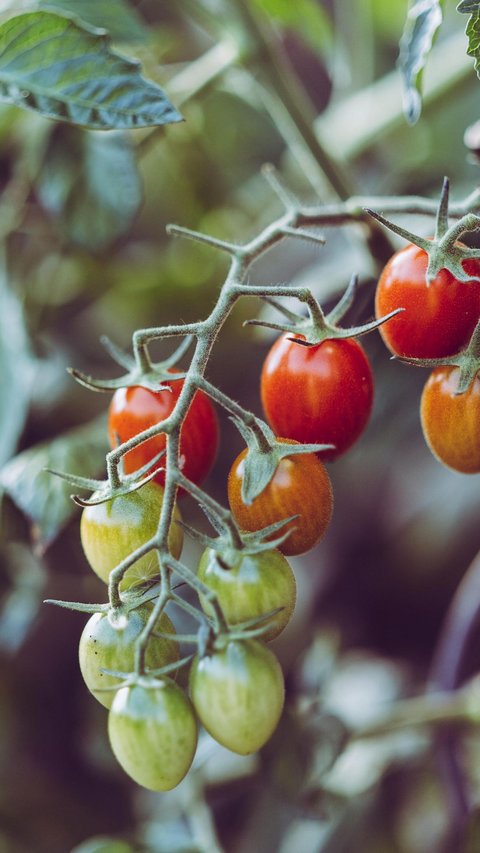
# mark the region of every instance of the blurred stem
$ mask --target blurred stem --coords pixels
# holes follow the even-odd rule
[[[469,697],[465,690],[456,692],[417,697],[396,703],[384,717],[373,723],[355,730],[352,735],[352,739],[360,739],[378,737],[395,731],[399,729],[430,725],[440,725],[453,722],[460,723],[472,723],[469,706]]]

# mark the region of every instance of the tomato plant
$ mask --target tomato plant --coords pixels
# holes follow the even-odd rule
[[[215,593],[228,623],[232,626],[262,615],[278,608],[282,610],[261,624],[269,629],[261,639],[265,641],[272,640],[281,633],[291,617],[295,605],[296,593],[296,584],[293,572],[285,557],[277,550],[270,550],[257,553],[248,553],[248,551],[232,551],[220,555],[211,547],[203,552],[197,571],[199,579]],[[206,613],[211,612],[211,606],[205,596],[200,596],[202,606]]]
[[[373,402],[374,385],[372,372],[367,356],[359,343],[351,339],[331,339],[314,346],[297,345],[289,334],[283,334],[272,346],[264,361],[261,377],[261,399],[266,418],[277,435],[293,439],[303,443],[318,443],[333,444],[335,449],[318,453],[321,459],[333,460],[347,450],[357,439],[363,431],[369,418]]]
[[[480,379],[477,375],[467,391],[461,394],[457,394],[459,375],[459,368],[450,366],[442,366],[433,370],[423,390],[420,410],[422,427],[426,442],[435,457],[448,467],[459,472],[471,474],[480,472]]]
[[[376,316],[380,317],[397,308],[406,309],[380,327],[379,331],[387,347],[394,355],[418,358],[438,358],[457,353],[468,341],[480,316],[480,281],[460,282],[446,269],[441,270],[430,284],[426,284],[427,253],[412,243],[393,255],[384,268],[377,285],[375,301]],[[466,272],[480,279],[480,261],[471,259],[462,263]]]
[[[170,389],[157,392],[138,386],[118,389],[113,396],[109,409],[108,424],[109,438],[112,448],[132,438],[141,432],[167,418],[174,409],[183,386],[183,379],[166,383]],[[201,391],[197,391],[182,425],[180,436],[180,454],[179,467],[187,478],[198,484],[204,480],[213,465],[218,449],[219,434],[217,417],[213,406],[207,395]],[[144,466],[166,447],[166,435],[161,433],[126,453],[123,457],[125,472],[132,472]],[[164,471],[160,471],[154,479],[163,486],[165,479]]]
[[[120,688],[115,695],[108,719],[108,732],[113,752],[126,773],[139,784],[154,791],[167,791],[178,785],[190,768],[197,746],[197,726],[191,702],[180,687],[167,677],[160,680],[141,676],[135,684]]]
[[[105,688],[119,686],[118,678],[105,674],[102,669],[130,673],[134,667],[134,644],[143,630],[152,610],[152,604],[147,604],[126,613],[116,614],[110,612],[99,612],[92,615],[86,624],[82,633],[79,646],[79,659],[81,672],[87,687],[100,703],[107,708],[111,707],[115,694],[113,690],[105,690]],[[154,634],[150,637],[146,652],[146,666],[151,669],[156,669],[179,660],[179,646],[175,640],[159,637]],[[171,621],[166,613],[162,613],[157,621],[155,631],[172,634],[176,631]]]
[[[148,482],[139,489],[124,495],[120,495],[102,503],[86,506],[82,512],[80,528],[81,540],[86,557],[91,567],[99,577],[108,584],[110,571],[136,549],[153,537],[157,531],[164,493],[162,487],[153,482]],[[152,577],[158,575],[158,560],[153,550],[142,557],[129,567],[121,583],[121,589],[125,589]],[[180,557],[183,541],[183,533],[179,526],[172,522],[168,539],[170,551],[174,557]],[[180,519],[180,512],[175,508],[175,519]]]
[[[190,672],[190,689],[193,705],[204,727],[218,742],[232,751],[244,755],[255,752],[261,748],[275,730],[283,708],[284,698],[284,686],[282,670],[275,655],[263,644],[254,640],[233,641],[227,643],[224,649],[207,653],[204,657],[195,659]]]
[[[282,458],[271,480],[263,491],[250,504],[246,504],[242,497],[242,488],[244,465],[247,450],[243,450],[236,458],[230,470],[228,478],[228,499],[233,514],[242,530],[255,531],[294,515],[299,515],[285,528],[293,531],[279,547],[283,554],[292,556],[306,552],[315,546],[323,536],[329,524],[333,510],[333,494],[329,476],[322,462],[313,454],[307,453]],[[287,443],[295,443],[286,439],[278,439]]]

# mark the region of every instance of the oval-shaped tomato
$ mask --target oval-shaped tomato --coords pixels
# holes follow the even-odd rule
[[[400,356],[423,358],[439,358],[459,352],[469,340],[480,316],[480,281],[460,282],[447,270],[442,270],[428,287],[425,278],[428,260],[426,252],[410,243],[390,259],[384,268],[376,288],[375,307],[376,316],[380,317],[401,306],[405,310],[382,325],[379,330],[386,345],[393,354]],[[466,272],[480,279],[480,262],[471,258],[463,264]]]
[[[81,540],[85,555],[91,567],[100,578],[108,584],[110,571],[136,549],[149,540],[157,531],[162,505],[164,492],[161,486],[153,482],[148,482],[139,489],[126,495],[119,496],[105,502],[85,507],[82,513],[80,528]],[[152,551],[135,562],[127,571],[120,585],[120,589],[125,589],[158,575],[159,569],[156,553]],[[171,523],[168,542],[171,554],[176,558],[180,556],[183,543],[183,533],[179,525]],[[176,507],[174,519],[181,519],[180,513]]]
[[[228,478],[228,498],[231,510],[241,529],[248,531],[255,531],[293,515],[299,515],[285,528],[293,531],[279,547],[283,554],[292,556],[304,553],[314,547],[323,536],[331,519],[333,508],[333,494],[329,476],[323,464],[314,454],[307,453],[282,458],[271,480],[264,490],[248,505],[244,502],[241,494],[244,470],[244,461],[247,454],[246,449],[238,455],[231,468]],[[277,439],[286,443],[296,443],[286,439]]]
[[[119,389],[114,394],[109,409],[108,424],[109,440],[113,449],[119,442],[123,443],[169,416],[173,410],[183,387],[183,379],[166,383],[172,389],[155,392],[139,386]],[[180,453],[179,466],[184,475],[196,484],[200,484],[210,471],[217,453],[219,440],[219,431],[217,417],[213,406],[208,396],[199,389],[194,397],[182,426],[180,438]],[[133,472],[145,465],[166,447],[166,434],[159,434],[125,454],[123,458],[125,473]],[[154,477],[159,484],[164,485],[165,476],[163,471]]]
[[[177,786],[189,770],[195,753],[197,742],[197,724],[191,702],[179,686],[169,678],[157,679],[144,677],[132,686],[123,687],[116,693],[108,719],[108,731],[111,746],[115,756],[126,773],[140,785],[154,791],[167,791]]]
[[[232,626],[263,615],[278,608],[283,608],[280,612],[260,624],[268,629],[261,639],[269,642],[281,633],[292,615],[296,598],[296,583],[294,574],[287,560],[277,549],[252,554],[242,551],[233,550],[219,556],[213,548],[206,548],[200,560],[197,572],[199,579],[215,593],[228,624]],[[206,613],[212,613],[212,608],[205,596],[200,596],[202,606]]]
[[[459,368],[450,366],[442,366],[434,369],[423,390],[420,410],[422,427],[426,442],[435,457],[448,467],[456,471],[469,474],[480,473],[480,379],[478,375],[465,393],[456,396],[459,379]]]
[[[327,460],[333,460],[347,450],[357,439],[364,430],[372,409],[374,385],[372,372],[367,356],[359,343],[352,339],[331,339],[309,348],[290,340],[290,335],[284,334],[275,342],[266,357],[261,374],[261,400],[266,417],[275,434],[304,443],[322,443],[335,445],[335,450],[319,452],[318,457]]]
[[[282,670],[276,656],[263,644],[255,640],[229,641],[223,650],[213,652],[202,658],[195,658],[190,673],[190,690],[193,704],[201,722],[214,739],[232,751],[244,755],[258,751],[270,737],[277,726],[284,704],[284,683]]]
[[[104,689],[121,685],[118,678],[105,674],[100,670],[105,669],[129,673],[133,671],[134,663],[135,642],[144,628],[152,610],[152,605],[149,603],[127,613],[117,616],[109,612],[94,613],[87,622],[82,633],[79,646],[79,660],[81,672],[87,688],[103,706],[110,709],[116,692]],[[145,661],[148,668],[157,669],[168,664],[176,662],[179,658],[179,646],[175,640],[155,636],[151,636],[146,651]],[[175,634],[175,629],[167,614],[162,613],[156,624],[156,631],[164,633]]]

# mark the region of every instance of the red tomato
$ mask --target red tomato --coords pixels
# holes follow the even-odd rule
[[[166,418],[172,411],[181,392],[183,379],[167,383],[173,390],[156,392],[137,386],[117,390],[114,395],[109,410],[108,431],[111,448],[117,446],[117,437],[122,443]],[[202,482],[212,467],[218,449],[219,433],[217,417],[213,406],[207,395],[197,390],[182,427],[180,439],[180,468],[185,476],[198,485]],[[124,459],[125,472],[130,473],[144,466],[166,446],[166,434],[160,434],[125,454]],[[164,472],[160,472],[154,479],[160,484],[164,485]]]
[[[450,468],[462,473],[480,473],[480,379],[478,375],[465,393],[456,396],[459,378],[459,367],[443,366],[434,369],[423,390],[420,412],[423,432],[427,443],[434,456]]]
[[[292,531],[287,539],[278,547],[286,555],[297,555],[307,551],[314,547],[324,534],[331,519],[333,508],[333,497],[330,479],[325,467],[315,454],[302,454],[282,458],[271,481],[261,493],[250,505],[245,504],[241,495],[245,457],[248,452],[245,448],[234,461],[228,477],[228,498],[233,515],[241,528],[247,531],[256,531],[273,523],[297,514],[299,517],[292,521],[289,526]],[[285,439],[278,439],[287,443],[296,443]]]
[[[394,355],[422,358],[437,358],[458,353],[469,340],[480,316],[480,281],[460,282],[448,271],[443,269],[428,287],[426,283],[427,254],[415,245],[411,244],[392,256],[383,270],[376,289],[375,309],[377,318],[399,307],[404,307],[404,311],[381,326],[379,330],[386,345]],[[464,263],[464,269],[470,274],[480,277],[480,261],[469,260]]]
[[[319,453],[319,458],[331,460],[336,458],[350,447],[361,434],[367,423],[373,403],[373,377],[369,362],[363,348],[353,339],[331,339],[314,346],[306,347],[289,340],[289,334],[284,334],[275,342],[266,357],[261,376],[261,398],[266,417],[275,433],[305,443],[323,443],[335,445],[335,450]]]

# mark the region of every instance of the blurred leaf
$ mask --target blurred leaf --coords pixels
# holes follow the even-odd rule
[[[111,49],[109,37],[87,26],[50,12],[31,12],[11,18],[0,26],[0,99],[21,107],[34,109],[46,117],[95,129],[122,129],[164,124],[181,120],[180,116],[158,85],[143,78],[139,72],[139,63],[119,55]]]
[[[106,29],[114,40],[128,42],[145,40],[148,36],[148,30],[137,11],[124,0],[40,0],[38,8],[55,10],[60,14],[64,12],[74,15],[92,26]]]
[[[51,136],[37,182],[38,197],[44,208],[56,217],[59,229],[74,243],[88,249],[103,250],[129,229],[142,201],[142,189],[133,149],[127,136],[121,132],[103,133],[96,131],[86,131],[66,126],[57,126]]]
[[[475,70],[480,78],[480,0],[462,0],[457,7],[457,12],[471,14],[467,23],[466,32],[469,42],[467,54],[473,57],[475,61]]]
[[[2,438],[0,445],[0,465],[4,464],[10,457],[16,446],[19,436],[23,429],[28,407],[34,367],[34,362],[30,353],[29,343],[21,307],[13,293],[8,290],[3,268],[0,260],[0,434]]]
[[[422,74],[437,31],[441,24],[443,19],[441,0],[411,0],[404,31],[400,43],[399,67],[403,78],[404,88],[404,110],[407,121],[411,124],[416,123],[420,116],[421,110],[421,88]]]
[[[35,558],[30,549],[24,543],[10,543],[5,549],[2,555],[11,580],[12,587],[2,603],[0,614],[0,649],[15,653],[22,644],[39,611],[42,602],[45,583],[45,571],[39,560]]]
[[[86,840],[74,848],[70,853],[134,853],[134,848],[128,843],[120,839],[116,839],[105,836],[99,836]]]
[[[76,428],[49,442],[42,443],[21,453],[8,463],[0,473],[0,483],[15,503],[33,523],[33,537],[42,550],[46,549],[77,510],[70,498],[72,487],[63,480],[46,472],[45,467],[85,476],[95,476],[101,471],[105,463],[105,453],[107,449],[106,426],[103,417],[80,427]]]
[[[269,16],[273,20],[285,28],[291,29],[303,37],[314,49],[322,51],[331,42],[332,29],[329,17],[317,0],[297,0],[293,2],[289,0],[253,0],[253,3]]]

